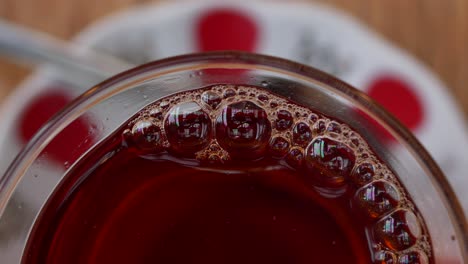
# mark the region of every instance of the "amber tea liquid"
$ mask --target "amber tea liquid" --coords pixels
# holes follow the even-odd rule
[[[142,110],[73,167],[50,198],[33,228],[23,259],[24,264],[123,263],[225,263],[229,264],[270,263],[432,263],[430,241],[423,221],[408,194],[391,170],[379,160],[361,137],[347,125],[273,94],[261,88],[233,85],[219,85],[180,93],[161,99]]]

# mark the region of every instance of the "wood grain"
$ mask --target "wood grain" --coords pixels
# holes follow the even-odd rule
[[[319,2],[329,4],[354,16],[378,32],[385,38],[402,48],[407,50],[431,69],[439,76],[462,107],[468,117],[468,0],[429,1],[425,0],[397,0],[393,1],[367,0],[315,0]],[[92,22],[101,17],[124,9],[133,5],[149,2],[144,0],[109,0],[105,1],[87,0],[0,0],[0,17],[27,26],[50,33],[64,39],[68,39]],[[0,102],[31,71],[0,58]]]

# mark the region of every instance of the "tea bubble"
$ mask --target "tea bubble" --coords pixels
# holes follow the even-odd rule
[[[356,193],[353,200],[353,206],[359,210],[364,214],[371,218],[376,218],[381,216],[395,209],[399,204],[400,199],[400,195],[396,187],[391,184],[385,181],[375,181],[359,189]]]
[[[397,250],[404,250],[414,245],[421,234],[421,230],[419,221],[415,214],[411,210],[400,209],[383,218],[376,223],[373,230],[375,235],[376,240],[382,243],[390,249]]]
[[[283,131],[288,129],[291,128],[294,120],[292,115],[289,111],[285,110],[280,110],[278,111],[277,112],[277,118],[275,121],[275,128],[280,131]]]
[[[358,165],[351,175],[351,179],[355,184],[360,185],[366,184],[372,180],[375,174],[375,172],[374,165],[371,163],[367,163],[367,162]]]
[[[280,136],[278,136],[271,139],[269,147],[271,155],[276,158],[280,158],[284,157],[287,153],[289,149],[290,144],[289,143],[286,139]]]
[[[167,138],[170,144],[170,149],[176,152],[191,155],[207,146],[209,144],[211,137],[211,120],[208,114],[202,110],[198,104],[194,102],[186,102],[174,106],[168,113],[165,120],[164,126]]]
[[[125,137],[126,137],[128,141],[139,149],[145,151],[157,151],[161,146],[162,133],[160,127],[155,124],[155,120],[152,118],[146,118],[148,119],[143,119],[136,122],[131,129],[130,133],[126,133]]]
[[[293,139],[294,143],[300,146],[304,147],[308,145],[312,138],[312,132],[308,125],[307,124],[303,122],[299,122],[294,126],[293,131]]]
[[[324,131],[325,133],[326,128],[326,124],[324,120],[318,120],[314,125],[313,130],[314,128],[315,133],[319,134],[323,134]]]
[[[399,256],[398,260],[398,264],[429,264],[428,258],[424,252],[417,250],[412,250],[414,251],[407,252]]]
[[[269,143],[271,132],[271,126],[265,110],[252,102],[248,101],[243,101],[227,105],[221,112],[216,121],[216,139],[223,148],[234,157],[242,159],[255,158],[261,157],[264,153]]]
[[[374,263],[377,264],[397,264],[397,258],[396,254],[390,251],[381,250],[377,252],[376,252],[374,256]]]
[[[211,91],[206,91],[201,95],[201,99],[203,103],[209,106],[213,109],[215,109],[218,107],[222,100],[221,96],[215,92]]]
[[[311,176],[324,187],[339,187],[344,185],[349,177],[355,162],[355,156],[353,151],[343,143],[335,140],[323,137],[319,137],[312,141],[306,149],[305,162]]]
[[[340,132],[341,134],[341,128],[340,124],[339,124],[336,122],[330,122],[328,125],[327,130],[330,132],[339,134]]]
[[[236,95],[236,91],[232,89],[226,89],[223,93],[223,98],[227,98],[234,97]]]
[[[286,161],[291,167],[295,168],[299,168],[302,166],[304,158],[304,152],[302,148],[298,147],[294,147],[290,149],[286,157]]]

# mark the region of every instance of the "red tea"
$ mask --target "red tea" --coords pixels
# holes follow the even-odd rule
[[[430,246],[424,223],[407,193],[391,170],[377,158],[362,138],[347,125],[256,87],[220,85],[180,93],[161,99],[142,110],[119,130],[94,149],[71,169],[49,200],[33,228],[22,263],[68,263],[273,263],[432,263]]]

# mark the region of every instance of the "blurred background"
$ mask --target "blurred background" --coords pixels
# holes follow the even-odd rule
[[[462,108],[466,118],[468,111],[468,0],[432,1],[419,0],[405,1],[337,0],[329,1],[308,1],[324,3],[346,12],[365,24],[395,45],[408,51],[439,76]],[[134,0],[108,0],[102,1],[84,0],[0,0],[0,18],[49,33],[61,39],[68,40],[91,23],[105,16],[139,4],[162,1]],[[0,102],[30,73],[31,69],[0,58]]]

